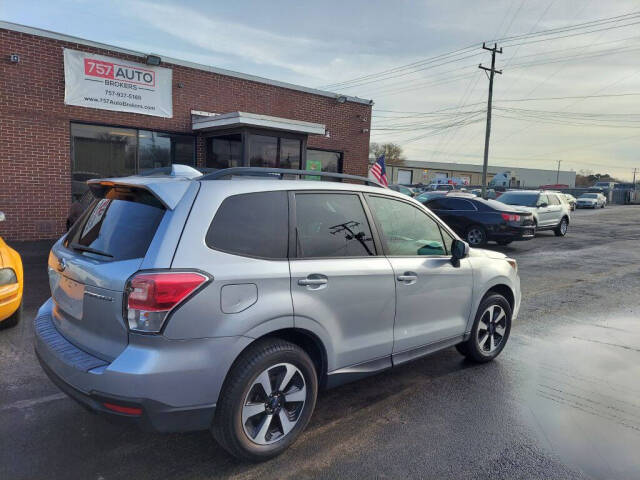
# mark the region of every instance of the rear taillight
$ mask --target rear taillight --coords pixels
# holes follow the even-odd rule
[[[502,217],[505,221],[514,222],[519,222],[520,220],[520,215],[502,213],[501,215]]]
[[[127,318],[130,330],[135,331],[156,333],[160,331],[169,313],[209,279],[204,275],[196,272],[164,272],[162,273],[140,273],[131,278],[128,285],[126,302],[127,308]]]

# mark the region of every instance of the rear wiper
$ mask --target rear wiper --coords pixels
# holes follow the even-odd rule
[[[98,255],[104,256],[106,257],[113,258],[113,255],[109,254],[110,253],[105,252],[86,246],[85,246],[75,242],[70,244],[71,248],[78,251],[81,251]]]

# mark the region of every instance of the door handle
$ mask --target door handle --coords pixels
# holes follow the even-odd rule
[[[328,279],[325,275],[319,274],[309,274],[306,278],[298,280],[298,285],[304,286],[309,290],[318,290],[326,288],[328,283]]]
[[[413,284],[417,282],[418,276],[413,272],[405,272],[404,274],[400,275],[397,276],[397,280],[401,282],[403,282],[407,284]]]
[[[314,286],[325,285],[329,282],[328,281],[327,279],[319,278],[309,278],[305,279],[302,279],[298,280],[298,284],[302,286]]]

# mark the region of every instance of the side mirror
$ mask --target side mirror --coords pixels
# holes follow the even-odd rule
[[[452,242],[451,247],[452,261],[456,262],[468,256],[469,252],[469,245],[465,242],[461,240],[455,239]]]
[[[4,213],[0,211],[0,222],[5,221],[6,219],[5,215]]]
[[[544,208],[548,207],[548,204],[543,202],[544,203],[540,203],[538,206],[538,208]]]

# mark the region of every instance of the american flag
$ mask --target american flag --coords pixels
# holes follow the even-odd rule
[[[371,168],[369,172],[370,176],[371,176],[377,181],[384,186],[388,186],[388,182],[386,174],[385,163],[385,155],[383,154],[378,157],[375,163]]]

